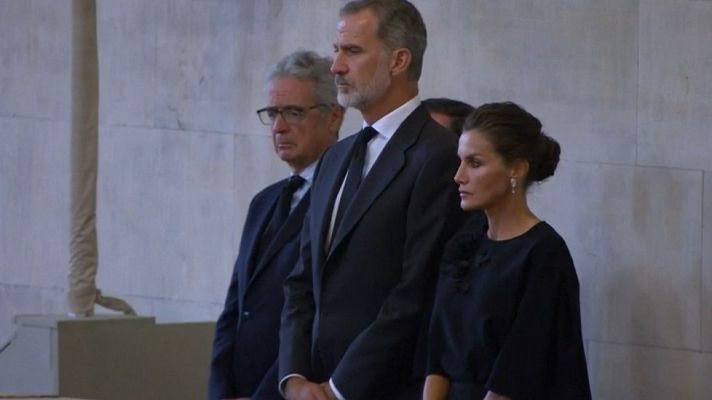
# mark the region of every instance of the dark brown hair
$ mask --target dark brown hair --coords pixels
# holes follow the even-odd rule
[[[422,101],[422,102],[428,110],[430,112],[445,114],[453,120],[449,129],[458,135],[462,133],[463,124],[466,118],[474,109],[474,107],[464,102],[458,100],[447,98],[429,98]]]
[[[466,119],[462,131],[476,130],[487,137],[494,147],[496,152],[504,158],[505,162],[509,164],[516,160],[525,160],[529,162],[529,171],[525,180],[525,188],[534,182],[539,182],[553,176],[559,161],[560,151],[559,143],[547,135],[542,130],[542,124],[538,119],[518,105],[510,102],[484,104],[478,107]]]

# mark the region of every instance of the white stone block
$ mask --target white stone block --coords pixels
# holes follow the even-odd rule
[[[69,123],[33,119],[0,117],[0,205],[0,282],[5,283],[51,287],[64,286],[69,268],[69,243],[70,233],[69,218],[70,174],[69,155]]]
[[[236,64],[238,56],[235,52],[235,42],[240,40],[236,30],[238,25],[237,2],[227,0],[204,2],[181,0],[163,2],[156,19],[156,72],[155,91],[157,100],[155,107],[155,126],[160,128],[231,133],[236,132],[235,111],[240,107],[241,94],[236,87],[236,80],[245,78],[237,74]]]
[[[712,172],[705,172],[703,206],[702,259],[702,306],[701,310],[702,326],[702,349],[708,352],[712,352]]]
[[[566,240],[572,252],[581,285],[581,302],[584,334],[585,338],[621,343],[651,345],[700,350],[700,291],[702,174],[694,171],[563,162],[551,181],[534,190],[530,198],[535,212],[554,226]]]
[[[680,168],[712,170],[712,89],[712,2],[707,1],[657,2],[640,2],[640,63],[639,86],[639,160],[640,164]]]
[[[707,400],[712,390],[712,354],[681,350],[590,342],[588,359],[593,398],[600,400],[636,400],[640,399],[653,400],[682,399],[689,400]]]
[[[575,2],[563,0],[534,1],[508,0],[504,1],[452,2],[417,1],[430,32],[421,84],[423,97],[453,97],[478,105],[486,102],[515,101],[541,119],[545,130],[562,143],[565,150],[563,157],[569,160],[634,164],[636,155],[637,39],[638,6],[636,2],[624,2],[616,0]]]
[[[166,21],[158,18],[161,7],[165,2],[157,1],[127,0],[118,2],[114,1],[99,1],[97,7],[97,21],[100,67],[100,120],[103,125],[112,125],[154,127],[157,105],[166,101],[157,94],[157,58],[162,54],[159,50],[157,40],[158,21]],[[174,81],[173,86],[181,83]]]
[[[99,284],[108,291],[152,297],[202,301],[218,301],[223,294],[215,293],[216,282],[224,276],[225,266],[230,264],[233,258],[235,225],[233,136],[225,134],[156,130],[136,128],[104,127],[100,141],[99,207],[98,212],[100,263]]]
[[[0,115],[68,120],[70,91],[70,73],[71,3],[67,1],[35,0],[25,1],[4,1],[0,6],[0,74]]]

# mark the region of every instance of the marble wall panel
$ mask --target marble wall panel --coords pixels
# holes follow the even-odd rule
[[[704,172],[703,218],[702,247],[703,251],[702,262],[701,282],[702,286],[702,306],[701,310],[702,332],[702,349],[708,352],[712,352],[712,172]]]
[[[67,120],[69,109],[69,81],[71,49],[70,45],[71,31],[71,1],[33,0],[25,1],[3,1],[0,7],[0,74],[0,116],[17,116]]]
[[[204,301],[221,301],[223,293],[216,293],[215,288],[220,287],[235,253],[235,225],[233,140],[233,135],[193,132],[182,132],[136,128],[104,127],[101,134],[98,218],[101,268],[97,285],[108,291],[151,297]]]
[[[181,322],[206,321],[216,321],[223,309],[224,295],[216,302],[195,302],[171,299],[150,299],[152,312],[146,315],[156,315],[158,323]]]
[[[643,1],[640,5],[640,62],[639,85],[639,140],[638,156],[640,164],[680,168],[712,170],[712,95],[712,32],[712,2],[688,1],[651,2]]]
[[[635,400],[639,399],[654,400],[674,399],[697,400],[709,399],[709,394],[712,390],[712,382],[709,378],[712,374],[712,354],[681,350],[591,342],[589,346],[588,359],[593,398],[600,400]]]
[[[185,322],[204,321],[216,321],[223,308],[224,297],[213,301],[194,301],[177,298],[164,298],[152,296],[143,296],[117,292],[112,293],[112,295],[120,298],[129,303],[139,316],[154,316],[157,323]],[[97,306],[95,310],[97,314],[114,313]]]
[[[97,7],[97,21],[100,67],[100,122],[105,125],[153,127],[154,125],[157,104],[166,100],[159,97],[156,88],[157,59],[160,54],[157,41],[158,22],[158,13],[164,3],[159,1],[126,0],[118,2],[99,0]]]
[[[570,160],[634,164],[636,154],[637,40],[638,12],[637,1],[610,1],[524,0],[449,2],[423,1],[417,2],[430,29],[429,47],[426,53],[422,85],[423,97],[450,97],[459,98],[477,105],[486,102],[511,100],[519,103],[542,120],[547,131],[561,142],[565,150],[563,157]]]
[[[69,262],[69,238],[70,234],[69,219],[69,130],[68,123],[45,120],[0,117],[0,282],[6,283],[59,287],[65,286]]]
[[[584,334],[585,338],[622,343],[652,345],[700,350],[700,327],[701,295],[700,290],[702,173],[693,171],[567,162],[563,162],[550,182],[534,188],[530,196],[533,210],[559,230],[571,249],[581,284],[581,302]]]
[[[156,12],[156,54],[155,89],[156,101],[154,110],[156,127],[172,129],[235,133],[235,112],[240,106],[241,93],[236,88],[236,80],[245,78],[237,75],[235,41],[243,40],[237,34],[238,19],[237,9],[239,3],[231,0],[205,1],[183,0],[162,0]]]

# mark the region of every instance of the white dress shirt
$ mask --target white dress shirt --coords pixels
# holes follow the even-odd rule
[[[290,206],[290,212],[295,208],[302,199],[311,186],[313,181],[314,172],[316,168],[317,162],[314,162],[304,169],[298,175],[305,180],[304,184],[298,189],[293,193]],[[293,172],[290,176],[296,175]]]
[[[367,151],[364,162],[364,168],[362,178],[366,176],[393,135],[403,122],[420,104],[419,96],[416,96],[375,122],[371,125],[378,133],[367,145]],[[326,238],[325,248],[329,247],[334,229],[334,225],[342,194],[348,173],[344,177],[333,207],[329,229]],[[362,127],[368,126],[364,120]]]

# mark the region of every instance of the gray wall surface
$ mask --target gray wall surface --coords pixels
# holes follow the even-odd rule
[[[561,142],[563,159],[555,176],[530,194],[534,210],[558,229],[572,250],[580,279],[583,326],[593,391],[597,399],[707,399],[712,390],[712,23],[712,0],[416,0],[430,32],[421,87],[421,98],[447,96],[475,103],[513,99],[541,118],[547,132]],[[100,260],[98,284],[105,294],[125,297],[142,315],[155,315],[159,321],[215,320],[221,309],[249,200],[259,189],[288,173],[272,152],[268,128],[260,124],[253,111],[267,103],[262,87],[268,69],[282,56],[300,47],[331,54],[339,3],[332,0],[123,0],[98,2],[99,46],[101,86],[98,220]],[[70,2],[66,0],[0,0],[0,343],[11,336],[13,314],[67,312],[65,292],[69,255],[69,132]],[[341,135],[351,134],[361,122],[352,110]]]

